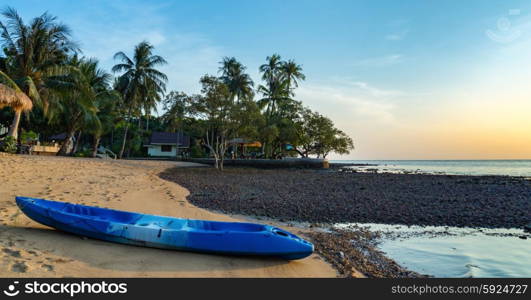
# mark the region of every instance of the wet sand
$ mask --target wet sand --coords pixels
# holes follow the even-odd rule
[[[175,183],[161,179],[158,174],[172,167],[174,173],[195,165],[191,163],[155,161],[115,161],[94,159],[8,155],[0,153],[0,277],[334,277],[338,275],[335,269],[316,254],[302,260],[289,262],[282,260],[223,256],[164,250],[124,245],[89,239],[60,232],[34,222],[21,213],[14,201],[15,195],[20,195],[125,210],[178,217],[225,221],[242,221],[246,220],[198,208],[187,201],[188,190]],[[302,234],[301,229],[283,226],[283,228]]]

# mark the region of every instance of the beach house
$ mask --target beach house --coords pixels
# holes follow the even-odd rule
[[[148,143],[143,146],[148,147],[148,156],[157,157],[176,157],[187,151],[190,146],[190,137],[182,132],[170,133],[172,132],[153,132],[150,138]]]

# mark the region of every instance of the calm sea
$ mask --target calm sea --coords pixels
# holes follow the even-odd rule
[[[440,277],[527,277],[531,276],[531,236],[520,228],[510,229],[494,229],[442,227],[428,226],[429,227],[377,224],[356,224],[363,226],[367,226],[372,230],[381,230],[396,233],[400,238],[384,238],[378,247],[389,257],[394,259],[402,265],[415,271]],[[368,164],[372,166],[356,167],[351,168],[365,170],[376,169],[380,172],[404,172],[438,174],[469,175],[502,175],[531,177],[531,160],[334,160],[333,163]],[[438,231],[452,234],[438,235],[429,233]],[[498,231],[502,234],[494,234],[490,231]],[[514,234],[511,236],[505,236],[509,232]],[[411,231],[418,233],[411,235]]]
[[[415,226],[357,223],[337,224],[336,227],[348,229],[348,225],[355,225],[367,228],[373,231],[380,231],[384,233],[378,248],[401,265],[417,272],[439,277],[531,277],[531,236],[520,229],[461,228],[442,226]]]
[[[331,160],[332,163],[361,164],[368,164],[377,166],[358,167],[354,167],[360,169],[376,169],[380,172],[405,172],[427,173],[442,174],[465,175],[497,175],[520,176],[531,176],[531,160]]]

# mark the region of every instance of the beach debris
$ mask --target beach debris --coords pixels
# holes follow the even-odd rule
[[[25,263],[26,262],[18,261],[12,265],[11,269],[13,272],[24,273],[29,269]]]
[[[21,256],[21,255],[20,251],[16,250],[14,250],[7,248],[3,248],[2,251],[8,255],[12,256],[13,257],[20,258]]]

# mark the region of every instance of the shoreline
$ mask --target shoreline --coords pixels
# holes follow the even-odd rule
[[[183,173],[176,174],[171,170],[160,174],[163,178],[183,186],[190,190],[189,201],[197,206],[232,215],[243,215],[261,222],[265,219],[291,224],[296,224],[309,230],[307,235],[316,246],[316,251],[330,263],[345,277],[360,273],[367,277],[430,277],[406,269],[385,255],[377,246],[378,240],[386,233],[358,227],[349,230],[333,229],[339,223],[364,223],[399,224],[410,226],[448,226],[480,228],[521,228],[524,226],[510,226],[517,221],[521,224],[528,222],[524,213],[520,219],[500,219],[504,212],[498,209],[487,211],[480,209],[481,214],[460,214],[459,200],[447,197],[448,191],[457,186],[458,191],[473,199],[472,203],[481,206],[504,201],[492,196],[498,193],[496,189],[501,187],[505,198],[520,194],[523,188],[527,197],[513,203],[509,210],[520,207],[522,212],[526,212],[531,198],[531,182],[522,178],[498,176],[437,175],[333,172],[318,170],[260,170],[248,168],[228,168],[222,173],[209,169],[198,170],[190,169]],[[419,205],[427,205],[426,200],[435,203],[435,208],[445,212],[447,219],[437,218],[438,213],[431,215],[426,210],[418,209]],[[381,212],[382,207],[398,205],[403,208],[402,214],[391,214],[387,212],[396,210],[388,207]],[[343,208],[355,205],[363,202],[369,206],[357,206],[354,214]],[[474,211],[474,206],[467,203],[465,198],[465,206]],[[517,234],[512,236],[526,238],[530,235]],[[412,181],[424,188],[414,187],[412,192]],[[357,201],[356,195],[360,190],[363,196]],[[491,222],[488,227],[481,221],[485,219]],[[419,194],[427,199],[413,199]],[[482,198],[485,194],[491,196],[486,201]],[[441,221],[455,221],[451,224]],[[358,188],[361,181],[363,189]],[[471,191],[461,188],[467,186]],[[384,222],[389,219],[396,222]],[[439,237],[445,233],[436,233]],[[422,189],[425,194],[419,193]],[[392,195],[398,196],[395,200]],[[480,219],[470,218],[476,216]]]
[[[337,222],[298,220],[274,213],[260,214],[269,205],[287,210],[298,209],[297,216],[312,217],[303,207],[317,209],[321,212],[336,211],[327,209],[332,206],[338,207],[338,203],[330,203],[323,193],[341,200],[342,193],[330,193],[330,188],[344,192],[353,192],[342,188],[342,181],[327,181],[329,176],[343,176],[351,180],[365,177],[373,180],[389,174],[363,174],[316,170],[261,170],[246,168],[228,168],[222,173],[185,162],[135,161],[111,161],[83,158],[13,156],[1,155],[2,175],[7,176],[9,167],[16,171],[0,190],[0,235],[4,239],[0,244],[0,271],[1,276],[27,277],[36,276],[45,277],[84,276],[79,274],[94,274],[90,276],[123,277],[331,277],[430,277],[405,269],[377,248],[378,241],[386,233],[359,226],[345,230],[336,227]],[[29,220],[7,199],[27,186],[26,195],[63,201],[186,218],[265,223],[283,228],[311,240],[317,248],[315,254],[304,260],[280,264],[276,261],[206,255],[127,246],[93,240],[56,232]],[[192,263],[212,265],[214,271],[196,270]],[[226,202],[239,204],[240,210],[227,210]],[[320,201],[315,204],[304,197],[309,192]],[[133,259],[120,257],[123,251],[132,251]],[[198,195],[211,201],[210,206],[196,200]],[[488,185],[493,182],[474,181],[462,184]],[[287,192],[292,197],[278,198],[273,194]],[[173,266],[167,266],[164,262],[171,253]],[[518,187],[523,182],[504,182],[504,187],[514,184]],[[395,176],[427,176],[433,180],[429,175],[390,174]],[[108,257],[97,257],[100,251],[110,252]],[[256,207],[255,198],[262,201],[261,211]],[[362,198],[367,202],[374,204],[370,199]],[[233,176],[236,181],[226,181]],[[144,260],[141,265],[135,259]],[[81,244],[89,249],[80,249]],[[286,200],[279,204],[278,199]],[[147,206],[146,199],[151,199]]]

